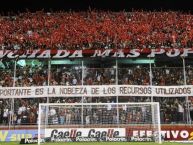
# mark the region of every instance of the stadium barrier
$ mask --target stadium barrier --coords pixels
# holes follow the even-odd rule
[[[169,141],[173,140],[176,141],[180,141],[193,140],[193,126],[179,125],[162,125],[162,135],[164,139],[165,140]],[[0,142],[20,141],[23,139],[30,139],[37,138],[38,130],[36,129],[30,129],[26,130],[22,129],[18,129],[14,130],[0,130]],[[136,126],[136,128],[131,131],[132,130],[128,127],[127,126],[125,130],[126,134],[131,133],[132,133],[132,136],[138,136],[139,138],[145,135],[149,134],[150,137],[151,135],[151,131],[149,131],[144,128],[143,129],[141,125],[140,128]],[[89,128],[84,128],[87,130],[89,130]],[[130,132],[127,131],[130,130]]]

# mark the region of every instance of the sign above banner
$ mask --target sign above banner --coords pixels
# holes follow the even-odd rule
[[[187,57],[191,54],[193,54],[193,48],[184,48],[180,49],[109,49],[101,50],[103,49],[93,50],[89,49],[81,50],[54,50],[56,49],[50,50],[40,50],[42,49],[36,50],[1,50],[0,53],[0,59],[6,58],[11,59],[17,59],[15,58],[22,59],[35,59],[33,58],[42,59],[49,59],[47,58],[55,59],[74,58],[80,58],[89,57],[93,58],[97,57],[101,57],[106,58],[104,57],[121,58],[135,58],[139,57],[143,54],[144,55],[145,54],[146,56],[144,57],[152,58],[158,55],[165,55],[168,57],[175,57],[179,56],[183,57]]]
[[[182,86],[148,86],[126,85],[94,85],[92,86],[51,86],[29,87],[0,87],[0,98],[25,98],[46,97],[83,97],[81,96],[90,97],[97,97],[116,96],[145,96],[166,97],[178,97],[193,96],[193,87],[192,85]]]

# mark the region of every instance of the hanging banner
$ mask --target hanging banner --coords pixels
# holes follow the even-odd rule
[[[78,58],[90,57],[91,58],[99,57],[106,58],[104,57],[121,58],[136,58],[141,56],[142,54],[146,56],[143,57],[151,58],[155,57],[159,55],[164,55],[168,57],[175,57],[179,56],[183,57],[187,57],[193,53],[193,48],[188,48],[174,49],[176,48],[152,49],[146,48],[144,49],[99,49],[95,50],[91,49],[79,50],[65,50],[67,49],[61,50],[55,50],[57,49],[47,50],[40,49],[32,50],[0,50],[0,59],[6,58],[11,59],[17,59],[15,58],[24,59],[35,59],[33,58],[42,59],[46,59],[51,58],[51,59]]]
[[[24,98],[45,97],[83,97],[81,96],[90,97],[96,97],[115,96],[145,96],[166,97],[178,97],[193,96],[193,87],[192,85],[180,86],[149,86],[127,85],[94,85],[92,86],[50,86],[28,87],[0,87],[0,98]]]

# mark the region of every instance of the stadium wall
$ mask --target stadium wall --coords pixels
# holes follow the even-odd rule
[[[171,140],[179,141],[186,140],[193,140],[193,126],[177,125],[162,125],[162,134],[164,138],[164,140],[170,141]],[[22,138],[36,138],[38,133],[38,130],[36,129],[32,129],[16,128],[18,129],[8,130],[4,129],[0,130],[0,142],[20,141],[21,141]],[[132,127],[132,131],[129,126],[126,129],[126,138],[130,133],[130,135],[135,136],[141,137],[151,135],[151,131],[147,130],[145,127],[141,126],[135,126],[137,127]]]

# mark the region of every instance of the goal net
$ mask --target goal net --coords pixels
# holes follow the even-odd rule
[[[159,108],[159,103],[155,102],[146,102],[144,103],[68,103],[64,104],[56,103],[39,104],[38,137],[38,144],[40,144],[44,141],[49,142],[61,142],[84,141],[126,141],[131,142],[150,141],[154,142],[161,143],[160,113]]]

